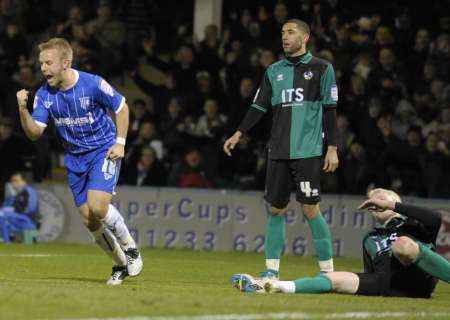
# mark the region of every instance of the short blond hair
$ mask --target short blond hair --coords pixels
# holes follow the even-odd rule
[[[392,199],[393,200],[397,202],[402,202],[402,201],[399,195],[395,192],[391,190],[382,188],[376,188],[367,192],[367,197],[370,198],[374,196],[375,194],[380,193],[385,193],[389,195]]]
[[[38,47],[40,52],[45,51],[43,50],[56,49],[61,54],[61,58],[63,59],[72,61],[73,59],[73,51],[71,46],[68,41],[62,38],[51,38],[51,39],[45,42],[39,44]]]

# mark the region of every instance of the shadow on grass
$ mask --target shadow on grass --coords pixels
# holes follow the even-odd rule
[[[77,277],[46,277],[41,279],[48,280],[60,280],[65,281],[80,282],[84,282],[100,284],[105,284],[107,280],[95,278]]]

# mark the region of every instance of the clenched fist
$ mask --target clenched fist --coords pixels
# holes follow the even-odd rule
[[[19,108],[26,108],[27,106],[29,91],[24,89],[22,89],[16,93],[17,99],[18,104]]]

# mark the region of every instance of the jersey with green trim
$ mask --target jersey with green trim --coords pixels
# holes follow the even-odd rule
[[[271,106],[273,114],[271,134],[268,146],[270,159],[293,159],[308,158],[323,155],[323,108],[336,107],[338,96],[334,70],[331,64],[324,60],[314,57],[308,52],[295,64],[286,59],[281,60],[269,66],[266,71],[263,79],[251,106],[265,113]]]
[[[412,218],[402,216],[394,218],[385,226],[377,225],[364,237],[363,244],[363,259],[365,272],[388,272],[397,271],[406,267],[398,262],[397,258],[393,258],[392,251],[392,244],[399,236],[407,236],[414,239],[431,248],[435,247],[432,236],[427,230],[427,227],[421,222]]]

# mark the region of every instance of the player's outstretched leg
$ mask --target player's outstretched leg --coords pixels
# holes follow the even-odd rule
[[[357,274],[348,272],[331,272],[326,274],[322,274],[315,277],[302,278],[292,281],[282,281],[274,279],[268,279],[264,284],[264,290],[268,293],[303,293],[312,294],[334,292],[348,294],[354,294],[357,292],[359,284],[359,278]]]
[[[286,217],[285,216],[286,208],[282,209],[272,207],[269,209],[271,213],[267,216],[266,229],[265,251],[266,265],[266,271],[261,273],[261,278],[279,278],[280,259],[282,254],[284,242],[285,241]]]
[[[142,258],[134,240],[131,235],[126,225],[122,216],[118,210],[111,204],[109,204],[106,216],[101,220],[107,228],[113,232],[117,239],[118,239],[127,259],[128,272],[130,276],[137,276],[141,271],[143,267],[143,263]]]
[[[315,250],[319,260],[319,267],[321,273],[334,272],[334,266],[332,256],[332,244],[331,233],[328,225],[320,212],[319,205],[317,204],[314,205],[302,204],[302,208],[305,215],[307,216],[309,225],[311,230]]]

